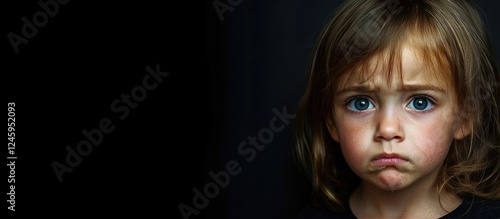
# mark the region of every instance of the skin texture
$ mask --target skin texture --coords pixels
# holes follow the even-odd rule
[[[448,210],[452,210],[460,204],[461,200],[453,194],[441,194],[444,209],[440,206],[438,190],[435,183],[437,174],[448,152],[453,139],[460,139],[468,134],[467,130],[456,126],[456,113],[455,95],[449,81],[438,75],[447,73],[431,73],[416,51],[407,45],[402,51],[402,72],[395,66],[391,80],[387,80],[385,69],[374,63],[384,63],[384,57],[374,58],[371,71],[375,74],[367,81],[354,81],[348,84],[341,82],[334,102],[333,120],[327,124],[331,137],[340,144],[343,155],[350,168],[361,178],[362,182],[360,186],[351,197],[350,202],[353,213],[360,218],[418,218],[427,217],[434,218],[445,215]]]

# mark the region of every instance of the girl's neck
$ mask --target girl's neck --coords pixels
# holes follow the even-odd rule
[[[350,207],[355,215],[359,218],[438,218],[447,214],[459,206],[462,202],[457,195],[450,193],[443,192],[439,194],[437,186],[433,183],[422,182],[414,184],[407,188],[395,191],[382,190],[368,183],[362,181],[360,185],[351,196],[349,202]]]

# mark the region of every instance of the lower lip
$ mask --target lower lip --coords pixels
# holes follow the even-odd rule
[[[391,166],[400,165],[408,162],[407,160],[399,158],[379,158],[381,159],[376,159],[372,161],[371,160],[371,165],[374,166]]]

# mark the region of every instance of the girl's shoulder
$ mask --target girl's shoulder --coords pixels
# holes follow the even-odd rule
[[[461,205],[441,219],[451,219],[459,218],[476,219],[474,218],[483,219],[500,219],[500,200],[486,199],[476,198],[470,199],[465,199]]]
[[[485,199],[477,198],[472,199],[467,199],[463,201],[461,205],[451,212],[440,219],[455,219],[459,218],[470,219],[500,219],[500,200]],[[353,213],[348,208],[346,212],[342,213],[333,212],[324,206],[317,206],[317,207],[309,205],[303,208],[299,214],[294,219],[356,219]]]

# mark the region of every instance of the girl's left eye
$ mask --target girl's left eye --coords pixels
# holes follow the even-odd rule
[[[359,97],[353,99],[348,102],[347,107],[351,110],[356,112],[360,112],[366,110],[374,108],[374,106],[372,102],[370,102],[369,98],[363,97]]]
[[[428,97],[418,96],[414,98],[413,98],[407,106],[412,109],[414,109],[420,111],[426,111],[430,109],[435,105],[433,103]]]

